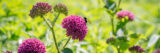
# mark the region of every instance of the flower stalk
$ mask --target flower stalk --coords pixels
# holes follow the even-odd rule
[[[55,17],[53,22],[52,23],[53,28],[55,24],[55,23],[58,18],[60,14],[60,11],[56,17]]]
[[[55,24],[56,21],[57,20],[59,15],[58,15],[56,20],[54,20],[53,24],[51,25],[48,21],[48,20],[44,18],[44,16],[41,16],[43,19],[47,24],[51,30],[52,31],[53,39],[54,39],[54,43],[55,43],[56,49],[57,49],[58,53],[60,53],[57,43],[55,35],[54,28],[53,27],[55,26],[53,24]],[[53,25],[53,26],[52,25]]]
[[[119,0],[118,4],[118,8],[119,8],[121,1],[122,0]]]
[[[65,47],[69,42],[71,38],[70,36],[67,41],[63,47],[64,50]]]
[[[117,49],[118,53],[120,53],[120,48],[117,47]]]
[[[112,30],[113,35],[117,36],[116,35],[116,34],[114,30],[114,19],[113,15],[111,15],[111,18]]]

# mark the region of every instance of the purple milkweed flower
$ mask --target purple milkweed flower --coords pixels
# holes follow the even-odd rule
[[[68,15],[68,9],[66,5],[61,3],[59,3],[54,6],[54,11],[57,12],[62,13],[66,15]]]
[[[66,29],[67,30],[67,34],[65,35],[70,36],[72,36],[72,39],[79,39],[79,41],[83,40],[85,37],[88,31],[86,23],[84,19],[80,16],[75,15],[71,15],[63,19],[62,23],[62,27]]]
[[[37,4],[33,6],[33,7],[30,11],[29,17],[30,16],[33,18],[37,16],[44,16],[42,15],[49,13],[47,12],[51,12],[52,8],[52,6],[47,3],[38,2]]]
[[[40,40],[36,39],[29,39],[25,40],[22,44],[21,43],[18,49],[18,52],[16,53],[46,53],[46,49],[44,43],[43,44]]]
[[[160,49],[158,49],[152,52],[153,53],[160,53]]]
[[[116,14],[120,20],[123,18],[125,18],[127,16],[130,21],[133,21],[134,19],[134,14],[128,11],[122,10],[124,11],[117,12],[117,14]]]
[[[144,49],[139,46],[132,46],[134,47],[130,47],[129,50],[130,51],[135,51],[139,53],[145,52],[144,51]]]

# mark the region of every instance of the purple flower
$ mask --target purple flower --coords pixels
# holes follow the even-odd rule
[[[67,34],[65,35],[70,36],[72,36],[72,39],[79,39],[79,41],[83,40],[84,39],[86,35],[88,30],[87,31],[87,26],[85,20],[80,16],[75,15],[71,15],[63,19],[62,23],[62,27],[66,29],[67,30]]]
[[[44,43],[43,44],[40,40],[36,39],[29,39],[25,40],[22,44],[21,43],[18,49],[18,52],[16,53],[46,53],[46,52],[45,48],[46,50]]]
[[[158,49],[152,52],[153,53],[160,53],[160,49]]]
[[[61,3],[59,3],[54,6],[54,11],[57,12],[62,13],[66,15],[68,15],[68,9],[66,5]]]
[[[123,18],[125,18],[127,16],[130,21],[133,21],[134,19],[134,14],[128,11],[123,11],[125,10],[118,12],[116,13],[118,14],[116,14],[120,20]]]
[[[109,43],[107,44],[114,42],[115,40],[115,38],[111,37],[107,39],[106,43]]]
[[[52,6],[47,3],[38,2],[37,4],[33,6],[33,7],[30,11],[29,17],[30,16],[33,18],[37,16],[44,16],[42,15],[49,13],[47,12],[51,12],[52,8]]]
[[[134,47],[130,47],[129,50],[130,51],[135,51],[139,53],[145,52],[144,51],[144,49],[139,46],[132,46]]]

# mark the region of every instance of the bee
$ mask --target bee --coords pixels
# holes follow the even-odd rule
[[[88,22],[87,17],[83,17],[86,23]]]

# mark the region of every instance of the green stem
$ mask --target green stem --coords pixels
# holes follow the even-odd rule
[[[124,35],[127,35],[128,31],[127,33],[126,26],[123,27]]]
[[[56,48],[58,52],[59,53],[61,52],[59,51],[56,39],[54,29],[52,29],[53,38],[56,46]]]
[[[55,34],[53,26],[49,23],[47,19],[46,19],[42,16],[41,16],[47,24],[51,30],[52,32],[55,45],[58,52],[59,53],[60,53],[59,48],[58,50],[57,42],[55,36]]]
[[[120,50],[117,46],[117,49],[118,53],[120,53]]]
[[[54,19],[52,23],[53,28],[55,24],[55,23],[58,18],[60,14],[60,11],[58,14]]]
[[[65,47],[69,42],[71,38],[70,36],[69,38],[63,47],[64,50]]]
[[[111,18],[112,30],[113,35],[117,36],[116,35],[114,29],[114,18],[112,14],[111,17]]]
[[[122,0],[119,0],[118,4],[118,8],[119,8],[121,1]]]
[[[114,15],[116,14],[111,14],[111,18],[112,30],[113,35],[117,36],[116,35],[116,32],[114,30]],[[117,8],[114,9],[114,13],[116,13],[116,9],[118,9],[120,5],[121,1],[122,0],[119,0]]]
[[[52,25],[46,20],[48,19],[46,19],[42,16],[41,16],[45,22],[46,22],[50,29],[52,28]]]
[[[120,49],[117,44],[116,48],[118,52],[118,53],[122,53],[120,51]]]

